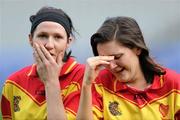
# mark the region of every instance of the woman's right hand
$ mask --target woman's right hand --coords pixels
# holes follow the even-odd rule
[[[37,71],[40,78],[42,82],[46,85],[46,83],[51,82],[51,83],[53,82],[57,82],[55,83],[59,84],[59,74],[63,65],[62,58],[63,60],[63,55],[62,53],[63,52],[59,53],[58,57],[58,61],[56,62],[52,56],[50,54],[45,48],[42,44],[38,43],[35,43],[34,41],[34,57],[37,67]]]
[[[99,72],[102,68],[102,67],[106,66],[110,64],[110,61],[114,60],[114,56],[98,56],[94,57],[91,57],[87,59],[86,63],[86,67],[84,77],[83,84],[86,85],[91,85],[94,81],[97,76],[98,76]]]

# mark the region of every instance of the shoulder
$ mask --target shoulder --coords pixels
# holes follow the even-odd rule
[[[97,78],[96,79],[95,83],[101,85],[105,88],[109,89],[113,89],[115,78],[114,76],[109,70],[105,69],[101,71],[100,72]]]
[[[173,84],[173,86],[174,86],[179,89],[180,89],[180,74],[175,71],[171,69],[165,68],[166,74],[165,72],[164,78],[165,82],[167,82],[169,84]]]
[[[78,75],[82,77],[84,74],[85,69],[85,65],[78,63],[77,63],[75,67],[74,68],[73,70],[72,68],[72,75]]]
[[[180,74],[175,71],[171,69],[165,68],[166,74],[165,72],[164,78],[168,80],[179,81],[180,83]]]
[[[32,65],[28,66],[27,66],[11,74],[7,79],[8,80],[13,81],[17,81],[19,79],[26,77],[29,73],[31,69]]]
[[[78,71],[79,70],[80,71],[84,71],[85,69],[85,65],[83,64],[77,63],[76,68],[75,70]]]

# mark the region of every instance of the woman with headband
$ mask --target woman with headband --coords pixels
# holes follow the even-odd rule
[[[76,62],[71,56],[71,51],[69,52],[66,51],[70,45],[73,39],[74,35],[73,36],[74,28],[72,22],[70,18],[63,10],[51,7],[43,7],[34,15],[30,16],[30,20],[32,24],[31,29],[29,36],[29,42],[33,49],[33,53],[35,61],[33,65],[28,66],[14,73],[8,77],[3,87],[2,95],[1,100],[1,106],[3,119],[17,119],[25,120],[29,119],[34,120],[50,119],[54,120],[59,119],[63,120],[68,119],[75,119],[76,114],[78,106],[79,98],[79,92],[81,84],[84,71],[84,66]]]

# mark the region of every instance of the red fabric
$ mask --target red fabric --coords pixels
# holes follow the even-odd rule
[[[10,103],[2,94],[1,103],[2,114],[3,118],[11,118],[11,114]]]

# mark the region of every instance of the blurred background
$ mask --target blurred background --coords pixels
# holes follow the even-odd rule
[[[75,27],[79,34],[76,34],[76,39],[73,43],[71,48],[73,52],[72,53],[80,63],[84,63],[89,56],[93,56],[90,45],[90,38],[93,33],[99,28],[102,23],[107,17],[120,16],[129,16],[135,18],[139,24],[142,30],[144,37],[153,57],[159,63],[164,66],[171,68],[180,73],[180,6],[180,0],[0,0],[0,90],[1,90],[5,79],[12,73],[20,69],[25,66],[29,65],[33,63],[32,50],[29,44],[28,40],[28,36],[30,29],[31,25],[29,21],[29,16],[36,13],[42,6],[53,6],[58,8],[62,8],[71,18],[73,22]]]
[[[76,34],[76,39],[72,45],[72,53],[80,63],[84,63],[89,56],[93,56],[90,45],[90,38],[93,33],[99,28],[102,23],[107,17],[120,16],[129,16],[135,18],[139,24],[142,30],[144,37],[153,57],[157,62],[166,67],[173,69],[179,73],[180,73],[180,7],[180,0],[0,0],[0,92],[5,80],[9,75],[25,66],[29,65],[33,63],[32,50],[28,42],[28,36],[30,29],[31,25],[29,21],[29,16],[36,13],[42,6],[53,6],[58,8],[62,8],[71,18],[73,22],[75,27],[79,34]]]

